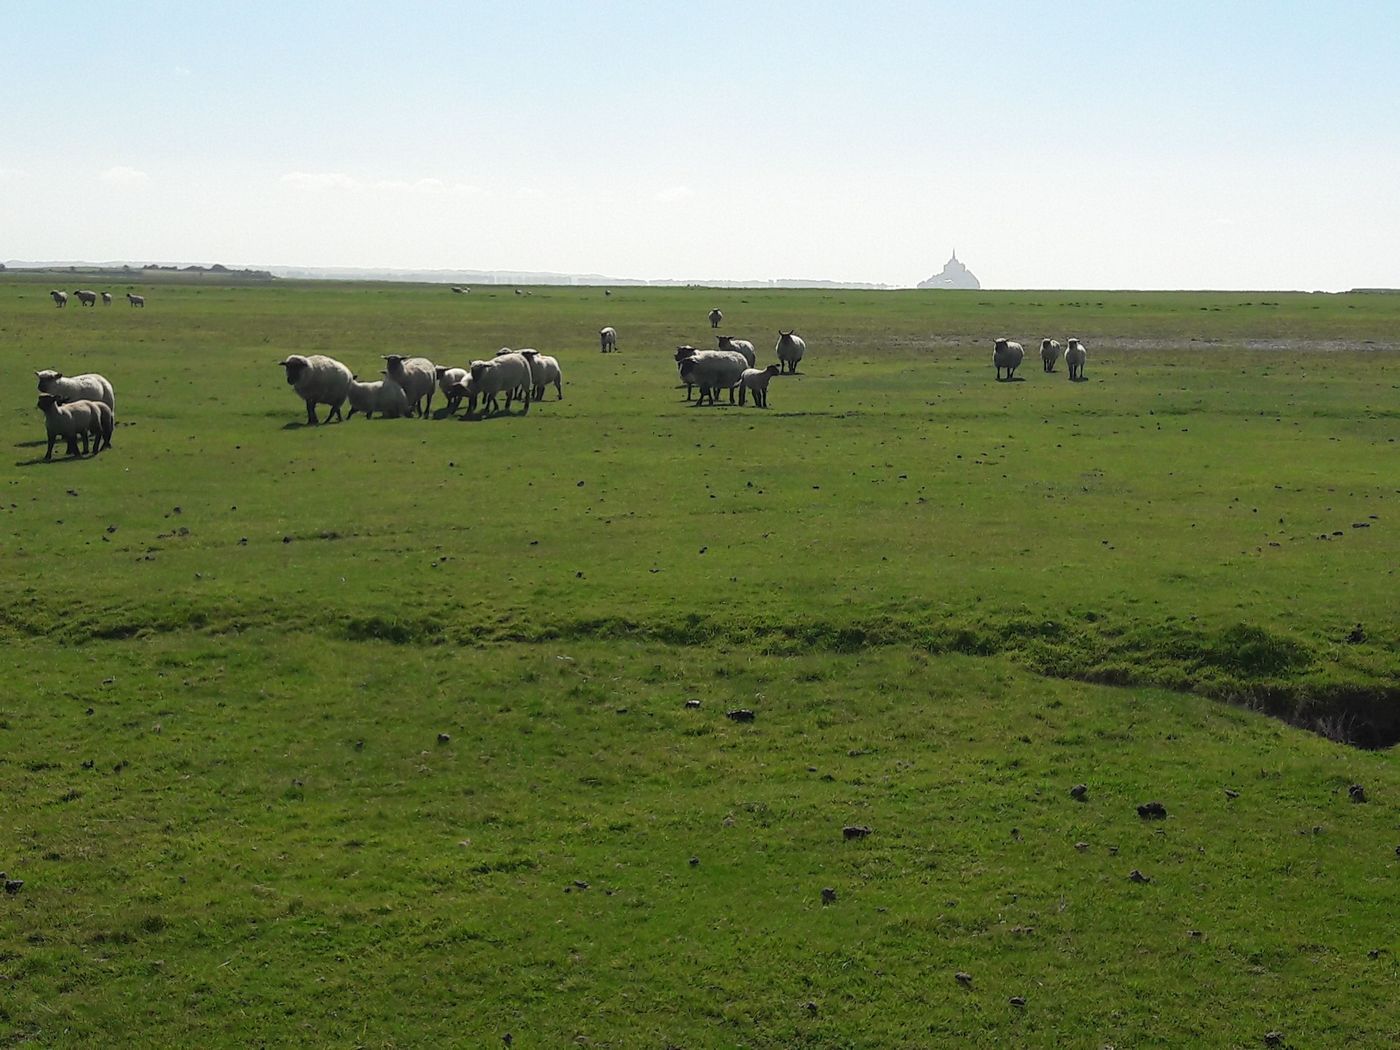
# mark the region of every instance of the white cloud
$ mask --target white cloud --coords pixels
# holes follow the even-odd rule
[[[300,189],[311,190],[325,190],[329,189],[352,190],[361,188],[361,184],[357,180],[346,174],[337,172],[323,173],[312,173],[296,171],[282,175],[281,182]]]
[[[693,197],[696,193],[690,186],[679,185],[666,188],[656,193],[655,198],[659,203],[676,203]]]
[[[148,183],[150,178],[147,173],[131,167],[122,165],[118,165],[109,168],[98,175],[99,180],[112,185],[129,187]]]

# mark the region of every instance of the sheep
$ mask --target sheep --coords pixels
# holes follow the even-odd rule
[[[66,377],[60,372],[52,370],[35,371],[38,380],[37,388],[40,393],[53,395],[63,402],[74,402],[80,400],[91,400],[103,402],[114,412],[115,407],[113,386],[104,376],[94,373],[81,374],[76,376]]]
[[[1068,338],[1065,358],[1069,371],[1069,380],[1074,381],[1082,381],[1084,377],[1083,371],[1087,355],[1085,347],[1075,338]]]
[[[55,290],[51,290],[49,294],[54,300],[56,307],[61,308],[67,306],[68,296],[66,292]]]
[[[682,381],[686,387],[687,394],[686,401],[692,400],[694,386],[694,382],[685,379],[683,365],[698,352],[696,348],[687,344],[677,347],[674,356]]]
[[[451,292],[455,294],[468,294],[470,289],[459,286],[451,286]]]
[[[1041,355],[1044,371],[1049,374],[1055,370],[1055,365],[1061,353],[1061,344],[1055,340],[1044,338],[1041,345]]]
[[[89,290],[75,290],[73,294],[77,297],[81,305],[90,307],[94,306],[97,298],[97,293]]]
[[[739,404],[744,406],[746,390],[752,390],[754,407],[768,408],[767,396],[768,386],[773,376],[781,373],[781,364],[771,364],[764,369],[748,368],[744,370],[739,379]]]
[[[447,409],[449,414],[455,413],[460,403],[460,397],[454,397],[451,393],[452,388],[464,383],[469,373],[463,368],[435,366],[435,374],[438,386],[443,395],[447,400]]]
[[[754,367],[756,363],[756,353],[753,343],[747,340],[736,340],[729,336],[717,336],[718,350],[737,352],[744,356],[750,368]]]
[[[351,418],[357,410],[363,412],[366,419],[371,419],[376,411],[384,418],[395,418],[409,415],[409,402],[403,389],[394,379],[388,378],[387,373],[380,373],[384,378],[374,382],[361,382],[353,374],[346,390],[350,408],[345,418]]]
[[[90,454],[95,455],[105,446],[110,448],[114,423],[112,409],[105,402],[82,399],[64,404],[62,399],[52,394],[41,394],[35,406],[44,413],[48,440],[45,461],[51,461],[54,444],[59,437],[65,438],[68,456],[78,455],[77,439],[81,436],[84,456],[89,452],[89,435],[96,439]]]
[[[103,291],[100,295],[105,306],[110,306],[113,301],[110,291]]]
[[[600,346],[600,352],[605,353],[615,352],[617,349],[617,332],[613,327],[609,326],[599,330]]]
[[[318,403],[331,406],[325,420],[342,419],[341,406],[346,399],[353,375],[350,369],[339,361],[324,355],[290,355],[279,363],[286,371],[286,381],[306,403],[307,425],[319,424],[314,408]]]
[[[557,359],[549,355],[543,355],[533,349],[522,349],[519,353],[526,358],[529,365],[532,379],[532,400],[543,401],[546,386],[551,383],[555,386],[558,400],[562,400],[562,373]]]
[[[396,354],[381,355],[386,362],[386,374],[402,387],[409,401],[410,413],[426,418],[430,410],[437,383],[436,367],[429,359],[421,357],[407,357]]]
[[[454,389],[468,398],[468,414],[474,414],[478,395],[484,398],[483,410],[499,411],[496,394],[506,393],[505,411],[509,411],[512,401],[517,395],[517,391],[523,388],[523,411],[528,412],[533,387],[530,366],[527,358],[515,352],[510,352],[486,361],[472,361],[469,370],[469,381]]]
[[[712,329],[717,329],[720,325],[723,319],[723,315],[720,309],[714,308],[709,312],[708,317]]]
[[[999,338],[995,340],[994,355],[994,361],[997,371],[997,380],[1002,381],[1001,373],[1004,368],[1007,373],[1006,378],[1009,382],[1013,377],[1015,369],[1022,363],[1024,356],[1023,347],[1018,342],[1010,341],[1005,338]]]
[[[139,307],[144,308],[145,304],[144,296],[126,293],[126,297],[131,307]]]
[[[796,374],[798,364],[802,359],[805,353],[805,341],[792,330],[785,332],[779,329],[779,340],[775,349],[784,370],[792,374]]]
[[[732,404],[734,396],[734,387],[749,364],[741,353],[717,350],[712,351],[698,351],[680,363],[680,372],[682,381],[700,386],[700,393],[696,400],[696,406],[703,404],[708,396],[711,405],[717,404],[717,395],[720,389],[728,389]]]

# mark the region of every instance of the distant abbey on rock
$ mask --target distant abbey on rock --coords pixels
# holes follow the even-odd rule
[[[916,287],[920,289],[980,289],[980,282],[972,272],[957,258],[955,250],[941,272],[920,283]]]

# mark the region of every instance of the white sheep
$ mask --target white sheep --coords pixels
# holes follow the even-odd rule
[[[754,407],[768,408],[767,394],[770,381],[773,376],[781,373],[781,364],[771,364],[763,369],[749,368],[745,369],[739,378],[739,404],[744,406],[746,391],[752,391]]]
[[[438,387],[447,401],[447,409],[449,414],[455,413],[460,403],[460,398],[454,397],[451,392],[453,388],[464,383],[469,375],[468,371],[464,368],[441,366],[435,366],[435,373]]]
[[[737,352],[744,356],[750,368],[756,365],[756,353],[753,343],[747,340],[733,338],[729,336],[717,336],[718,350]]]
[[[1080,381],[1084,379],[1083,371],[1087,356],[1086,349],[1077,338],[1068,338],[1065,358],[1069,371],[1069,380],[1074,381]]]
[[[995,341],[994,354],[994,362],[997,372],[996,380],[1001,381],[1001,373],[1004,368],[1007,374],[1006,379],[1013,379],[1015,369],[1022,363],[1024,356],[1023,347],[1018,342],[1010,341],[1005,338],[999,338]]]
[[[64,403],[82,400],[93,400],[103,402],[114,412],[115,406],[113,386],[103,375],[91,373],[68,377],[55,370],[42,370],[35,373],[38,380],[37,388],[40,393],[53,395]]]
[[[90,454],[95,455],[105,446],[110,448],[114,423],[112,410],[105,402],[82,399],[67,403],[52,394],[41,394],[36,405],[44,414],[48,441],[45,461],[51,461],[53,446],[59,437],[65,438],[68,456],[78,455],[77,439],[81,436],[84,456],[89,452],[89,435],[96,439]]]
[[[468,399],[468,414],[475,414],[478,396],[484,398],[483,410],[498,411],[500,407],[495,397],[503,392],[506,396],[505,410],[508,412],[518,391],[523,390],[523,411],[528,412],[532,390],[532,378],[528,360],[519,353],[510,352],[495,357],[489,361],[472,361],[469,370],[469,381],[456,388]]]
[[[51,290],[49,294],[54,300],[56,307],[61,308],[67,306],[68,296],[66,292],[55,290]]]
[[[600,346],[600,352],[605,353],[615,352],[617,349],[617,332],[613,327],[609,326],[599,330]]]
[[[410,411],[426,418],[430,409],[437,383],[436,367],[429,359],[422,357],[408,357],[396,354],[382,355],[386,363],[386,374],[401,386],[409,401]]]
[[[1061,353],[1061,344],[1055,340],[1044,338],[1041,345],[1041,355],[1044,371],[1049,374],[1055,370],[1055,365]]]
[[[351,370],[339,361],[324,355],[290,355],[279,364],[286,370],[286,381],[306,403],[308,425],[318,425],[315,408],[318,403],[331,406],[325,420],[342,419],[341,406],[348,396],[348,388],[354,377]]]
[[[680,363],[680,371],[682,382],[693,383],[701,389],[696,401],[697,406],[703,404],[707,396],[711,404],[717,404],[717,395],[720,389],[728,389],[731,403],[734,398],[734,387],[749,364],[743,356],[737,352],[716,350],[712,351],[698,351]]]
[[[723,314],[718,308],[714,308],[709,312],[708,317],[712,329],[717,329],[723,320]]]
[[[796,374],[798,364],[805,354],[805,341],[792,330],[785,332],[779,329],[779,340],[775,348],[778,357],[783,370],[792,374]]]
[[[94,306],[97,298],[97,293],[89,290],[75,290],[73,294],[76,296],[82,305],[90,307]]]
[[[533,349],[523,349],[518,352],[526,358],[530,368],[532,385],[532,400],[543,401],[546,386],[552,383],[556,388],[557,400],[562,400],[562,373],[557,359],[549,355],[544,355]]]
[[[366,419],[372,419],[375,411],[385,418],[395,418],[409,415],[409,403],[403,388],[385,373],[380,374],[384,377],[375,382],[360,382],[357,376],[353,376],[347,390],[347,398],[350,406],[346,418],[350,418],[358,411],[364,413]]]
[[[144,296],[126,293],[126,297],[129,303],[133,307],[140,307],[144,308],[145,304]]]
[[[113,300],[110,292],[108,291],[101,292],[101,297],[104,305],[110,306]]]

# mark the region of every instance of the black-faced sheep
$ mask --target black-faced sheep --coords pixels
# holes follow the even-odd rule
[[[324,355],[290,355],[279,364],[286,370],[286,381],[306,403],[307,425],[318,425],[315,407],[319,403],[331,406],[325,421],[342,418],[341,407],[347,398],[353,375],[350,369],[339,361]]]
[[[781,364],[772,364],[762,369],[748,368],[741,374],[738,385],[739,393],[739,404],[744,406],[746,391],[752,391],[755,408],[768,408],[768,387],[772,377],[781,373]]]
[[[66,404],[52,394],[40,394],[36,406],[44,413],[47,435],[46,461],[51,461],[54,443],[61,437],[65,439],[68,456],[78,455],[78,438],[82,437],[83,455],[89,454],[89,436],[96,439],[91,451],[94,456],[105,446],[110,448],[114,423],[112,409],[103,401],[79,400]]]
[[[1005,338],[999,338],[995,341],[994,352],[994,364],[996,368],[998,382],[1002,379],[1002,369],[1006,371],[1006,380],[1013,379],[1015,369],[1022,363],[1024,356],[1024,349],[1018,342],[1010,341]]]
[[[88,373],[70,377],[54,370],[42,370],[35,373],[38,380],[37,388],[40,393],[49,394],[66,403],[82,400],[102,401],[114,412],[115,406],[113,387],[110,382],[100,374]]]
[[[797,366],[805,354],[805,341],[791,330],[786,332],[779,330],[779,339],[775,349],[783,370],[794,375],[797,371]]]

